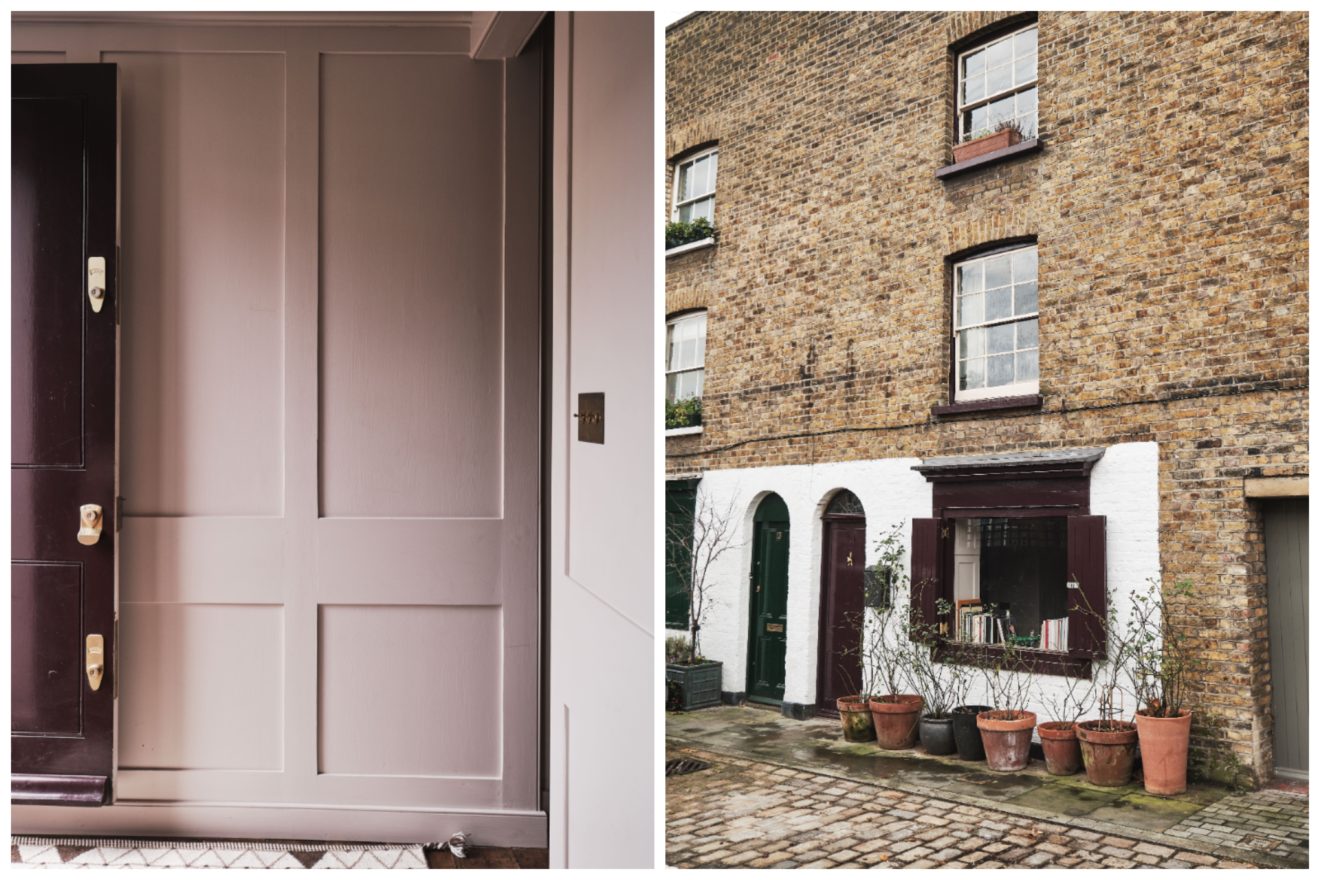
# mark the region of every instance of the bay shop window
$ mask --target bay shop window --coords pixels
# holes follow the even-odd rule
[[[1104,450],[1091,448],[929,459],[915,467],[932,485],[932,516],[913,520],[912,579],[914,600],[925,620],[937,622],[941,636],[935,647],[940,659],[953,662],[992,663],[1010,642],[1038,673],[1091,676],[1091,659],[1105,651],[1105,517],[1090,515],[1090,471]]]

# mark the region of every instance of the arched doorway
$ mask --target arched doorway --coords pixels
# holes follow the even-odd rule
[[[837,715],[836,698],[857,693],[862,684],[862,660],[860,656],[861,624],[864,608],[865,541],[865,513],[859,498],[844,488],[833,496],[822,515],[822,566],[820,600],[820,632],[817,671],[817,709],[820,714]]]
[[[789,518],[787,506],[778,495],[772,493],[760,502],[754,517],[753,556],[750,578],[752,586],[749,619],[749,649],[747,679],[747,697],[750,701],[778,704],[783,700],[786,660],[786,621],[788,582]]]

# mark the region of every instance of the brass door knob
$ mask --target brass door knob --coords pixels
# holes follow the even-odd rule
[[[90,546],[98,543],[101,534],[103,517],[101,506],[96,504],[85,504],[80,507],[80,528],[77,536],[79,543]]]

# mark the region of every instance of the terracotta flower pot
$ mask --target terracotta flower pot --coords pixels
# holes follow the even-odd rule
[[[945,755],[952,754],[955,750],[955,745],[952,716],[936,717],[925,715],[920,718],[919,726],[920,742],[929,755]]]
[[[1175,717],[1165,718],[1146,715],[1139,712],[1135,719],[1142,761],[1144,785],[1147,792],[1158,795],[1176,795],[1186,790],[1188,752],[1191,718],[1191,710],[1182,710],[1181,714]]]
[[[909,749],[915,744],[918,733],[918,721],[924,701],[919,695],[883,695],[869,700],[868,704],[873,717],[877,744],[881,748],[890,750]]]
[[[976,139],[959,144],[954,147],[954,163],[960,163],[984,154],[1008,147],[1020,142],[1022,138],[1020,133],[1015,129],[1008,128]]]
[[[953,718],[953,731],[958,755],[961,760],[972,761],[983,761],[985,757],[984,747],[976,721],[977,714],[990,710],[994,707],[979,705],[965,705],[956,707],[952,710]]]
[[[1000,772],[1010,772],[1020,770],[1026,767],[1030,759],[1031,734],[1036,725],[1037,714],[1020,710],[988,710],[977,715],[977,726],[980,731],[986,754],[986,761],[990,769]]]
[[[1088,781],[1097,786],[1122,786],[1130,780],[1136,752],[1137,730],[1132,722],[1092,720],[1078,723],[1074,726],[1081,745],[1082,756]],[[1102,725],[1112,729],[1100,729]]]
[[[1072,775],[1082,768],[1082,760],[1080,746],[1074,727],[1074,722],[1055,722],[1038,723],[1037,732],[1040,738],[1047,770],[1050,774],[1062,776]]]
[[[867,742],[875,740],[875,730],[872,716],[867,704],[857,695],[836,698],[836,703],[845,740],[851,742]]]

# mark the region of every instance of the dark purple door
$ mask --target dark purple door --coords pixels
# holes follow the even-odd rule
[[[827,517],[824,522],[821,600],[821,630],[819,646],[817,703],[820,714],[837,715],[836,698],[857,693],[863,684],[860,652],[860,627],[864,606],[865,540],[865,520],[860,518],[834,519]]]
[[[13,65],[12,69],[11,328],[11,790],[14,803],[100,804],[109,802],[113,755],[115,676],[116,353],[118,304],[116,239],[117,85],[115,65]],[[97,260],[104,260],[104,273],[92,274]]]

